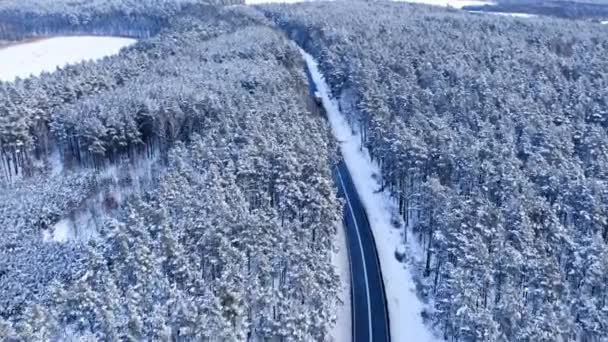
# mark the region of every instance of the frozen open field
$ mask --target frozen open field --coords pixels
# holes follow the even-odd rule
[[[450,6],[456,8],[461,8],[465,6],[473,5],[477,5],[494,4],[490,1],[463,0],[393,0],[398,1],[416,3],[421,3],[440,6]],[[278,3],[290,3],[303,2],[308,0],[246,0],[245,3],[248,4]]]
[[[419,3],[440,6],[449,6],[455,8],[461,8],[465,6],[480,5],[490,5],[494,3],[490,1],[463,0],[395,0],[395,1],[415,3]]]
[[[75,37],[56,37],[7,46],[0,48],[0,81],[12,81],[18,77],[24,78],[33,75],[38,75],[45,71],[54,71],[58,67],[87,60],[92,60],[118,53],[121,48],[134,43],[134,39],[115,37],[79,36]]]

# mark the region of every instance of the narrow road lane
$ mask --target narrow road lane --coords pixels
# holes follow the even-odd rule
[[[350,259],[351,273],[352,321],[352,333],[354,342],[386,342],[390,341],[389,322],[382,276],[374,239],[365,210],[361,203],[357,192],[347,168],[344,162],[340,162],[336,170],[336,180],[339,187],[339,192],[345,199],[344,222]]]
[[[339,195],[345,199],[345,206],[343,216],[343,220],[349,255],[351,282],[352,341],[357,342],[390,342],[390,334],[388,310],[381,269],[375,242],[368,218],[345,162],[341,160],[334,172],[334,178],[339,190]],[[331,102],[327,102],[327,97],[323,99],[324,92],[320,91],[310,68],[315,68],[315,75],[319,75],[313,59],[302,50],[303,55],[307,62],[306,75],[308,82],[310,96],[326,111],[330,111]],[[323,79],[318,79],[320,83]]]

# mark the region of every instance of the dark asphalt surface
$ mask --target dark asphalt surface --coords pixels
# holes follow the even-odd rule
[[[354,342],[372,341],[385,342],[390,341],[389,321],[382,276],[374,239],[366,213],[345,163],[341,161],[335,171],[336,182],[339,188],[339,195],[345,199],[344,220],[351,272],[352,333]]]
[[[339,190],[339,195],[345,199],[343,219],[347,242],[349,257],[351,280],[351,298],[352,330],[353,342],[390,342],[389,320],[383,281],[378,256],[374,239],[366,212],[361,202],[347,167],[342,160],[334,171],[334,178]],[[318,89],[307,66],[305,70],[308,81],[308,88],[311,98],[315,99],[315,93]]]

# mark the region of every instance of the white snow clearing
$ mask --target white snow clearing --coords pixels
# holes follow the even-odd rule
[[[122,47],[132,44],[137,40],[128,38],[116,37],[82,36],[57,37],[8,46],[0,49],[0,81],[14,81],[16,77],[24,78],[33,75],[38,75],[42,73],[55,71],[57,67],[61,67],[86,60],[93,60],[118,53]]]
[[[494,2],[487,1],[465,0],[393,0],[393,1],[414,3],[418,3],[431,5],[458,8],[460,9],[465,6],[486,5],[493,5]]]
[[[608,20],[606,21],[601,21],[600,24],[604,25],[608,24]]]
[[[402,239],[398,230],[393,228],[391,224],[391,217],[395,209],[387,193],[377,193],[376,190],[380,188],[376,175],[380,174],[377,166],[372,163],[366,150],[361,148],[359,134],[354,134],[350,126],[341,112],[337,103],[330,95],[330,90],[318,68],[318,64],[311,55],[302,51],[310,72],[319,92],[335,137],[340,143],[342,155],[352,177],[355,186],[367,213],[377,246],[387,299],[391,334],[391,341],[406,341],[427,342],[436,340],[430,330],[423,322],[420,314],[424,305],[417,296],[412,276],[407,266],[395,259],[395,253]]]
[[[98,237],[99,235],[96,229],[93,222],[95,219],[91,213],[89,211],[80,213],[73,217],[64,218],[58,222],[51,228],[43,231],[43,242],[65,242],[78,240],[85,242]]]
[[[43,230],[43,241],[47,242],[51,241],[60,242],[64,242],[72,239],[74,235],[73,230],[73,226],[70,220],[66,219],[63,219],[53,226],[51,230]]]

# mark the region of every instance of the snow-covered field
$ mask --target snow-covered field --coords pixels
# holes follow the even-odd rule
[[[339,141],[342,154],[367,213],[377,246],[387,298],[392,341],[409,341],[424,342],[436,341],[428,327],[424,325],[420,314],[424,305],[417,296],[413,279],[408,267],[395,258],[395,252],[399,246],[402,238],[399,231],[392,226],[391,218],[396,209],[390,200],[388,193],[381,193],[375,192],[381,187],[376,176],[380,174],[378,167],[372,162],[366,150],[361,148],[359,134],[353,134],[352,129],[341,112],[337,103],[330,95],[329,88],[319,70],[318,65],[312,56],[303,51],[302,52],[320,94],[330,122],[334,136]]]
[[[606,21],[601,21],[601,24],[606,25],[604,24],[608,24],[608,20]]]
[[[118,53],[121,48],[134,43],[134,39],[115,37],[83,36],[76,36],[72,37],[57,37],[8,46],[0,49],[0,81],[12,81],[17,77],[24,78],[33,75],[38,75],[45,71],[49,72],[66,65],[80,62],[86,60],[93,60]]]
[[[538,15],[526,13],[510,13],[492,12],[486,12],[494,15],[509,16],[523,18],[530,18],[537,17]]]
[[[538,15],[526,13],[516,13],[500,12],[480,11],[467,11],[471,13],[482,14],[489,14],[493,15],[506,16],[522,18],[529,18],[538,17]]]
[[[464,0],[392,0],[399,2],[422,3],[431,5],[442,6],[449,6],[455,8],[461,8],[465,6],[478,5],[490,5],[495,3],[488,1]],[[314,0],[245,0],[245,3],[255,5],[253,4],[274,3],[293,3],[309,1],[316,1]],[[322,0],[316,0],[319,1],[324,1]],[[332,1],[330,0],[324,0],[327,1]]]
[[[294,3],[301,2],[312,1],[310,0],[245,0],[245,4],[249,4],[253,5],[257,4],[274,3]]]
[[[491,5],[495,2],[486,1],[466,0],[392,0],[394,1],[405,2],[426,4],[438,6],[449,6],[455,8],[461,8],[465,6],[482,5]]]

